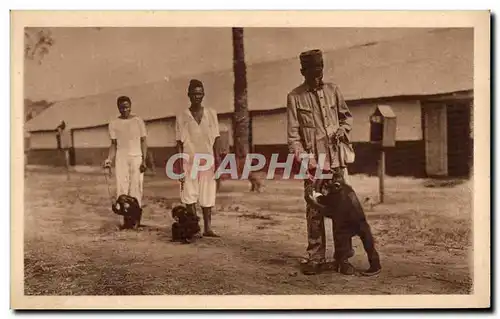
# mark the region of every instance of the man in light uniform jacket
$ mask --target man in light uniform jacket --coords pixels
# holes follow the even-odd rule
[[[320,153],[324,155],[324,162],[320,163],[325,171],[329,171],[334,168],[341,168],[345,177],[347,177],[346,154],[353,155],[352,148],[350,144],[350,135],[353,118],[337,85],[323,82],[323,58],[321,50],[312,50],[300,53],[301,73],[305,79],[303,83],[291,91],[287,96],[287,132],[289,151],[295,155],[296,160],[301,161],[304,155],[313,154],[314,158],[308,161],[308,168],[311,172],[317,169],[318,160],[322,160]],[[324,218],[319,212],[308,204],[306,204],[307,234],[308,238],[307,255],[306,259],[302,261],[302,271],[306,274],[315,274],[324,269],[325,261],[326,244]],[[305,179],[304,184],[305,192],[310,191],[312,181]]]

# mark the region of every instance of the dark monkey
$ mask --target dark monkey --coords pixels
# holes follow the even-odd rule
[[[115,214],[123,216],[123,225],[120,227],[123,229],[137,229],[140,225],[142,214],[142,209],[139,204],[136,198],[123,194],[117,198],[116,202],[112,205],[112,209]]]
[[[172,209],[172,217],[175,221],[172,225],[172,241],[179,241],[183,243],[189,243],[193,240],[194,235],[201,231],[199,224],[200,218],[195,214],[189,213],[185,206],[178,205]]]
[[[332,179],[319,180],[315,182],[314,190],[319,191],[320,195],[316,197],[312,195],[312,188],[307,200],[320,209],[325,217],[332,219],[334,226],[335,258],[335,268],[343,274],[350,275],[354,273],[354,267],[349,263],[348,259],[352,256],[351,251],[350,244],[352,237],[359,236],[363,244],[370,266],[368,270],[362,272],[363,275],[372,276],[380,273],[381,269],[380,258],[375,246],[374,239],[369,225],[366,219],[365,213],[353,188],[345,182],[343,175],[338,171],[334,171]]]

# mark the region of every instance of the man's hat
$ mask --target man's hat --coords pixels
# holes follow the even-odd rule
[[[188,90],[188,92],[191,92],[193,89],[198,87],[203,88],[203,84],[200,80],[196,79],[191,79],[189,83]]]
[[[316,49],[307,51],[301,53],[299,57],[302,68],[321,67],[323,67],[323,62],[322,51],[318,49]]]

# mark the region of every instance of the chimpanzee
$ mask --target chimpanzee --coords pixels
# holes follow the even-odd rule
[[[250,172],[248,179],[250,181],[251,185],[251,192],[256,192],[260,193],[262,190],[262,183],[258,175],[254,172]]]
[[[374,244],[374,239],[363,209],[353,188],[345,182],[343,174],[338,170],[334,170],[332,179],[317,180],[314,186],[314,190],[319,192],[318,196],[313,196],[312,190],[307,200],[321,210],[325,217],[332,219],[334,226],[335,264],[336,270],[343,274],[350,275],[354,274],[354,267],[349,263],[348,259],[352,256],[350,245],[352,237],[359,236],[362,242],[368,258],[370,265],[369,269],[361,273],[366,276],[372,276],[380,273],[381,267],[379,255]]]
[[[142,214],[142,209],[139,204],[136,198],[128,195],[122,194],[117,198],[116,202],[112,205],[112,209],[115,214],[123,216],[123,224],[120,229],[137,229],[140,225]]]
[[[172,225],[172,241],[174,242],[179,241],[186,244],[191,243],[194,237],[197,233],[201,231],[199,224],[200,218],[195,214],[189,213],[185,206],[179,205],[172,208],[172,217],[175,221]]]

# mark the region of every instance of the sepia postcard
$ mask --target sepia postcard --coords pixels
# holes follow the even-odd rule
[[[11,309],[385,309],[490,308],[491,304],[490,145],[490,11],[21,11],[11,11],[11,144]]]

